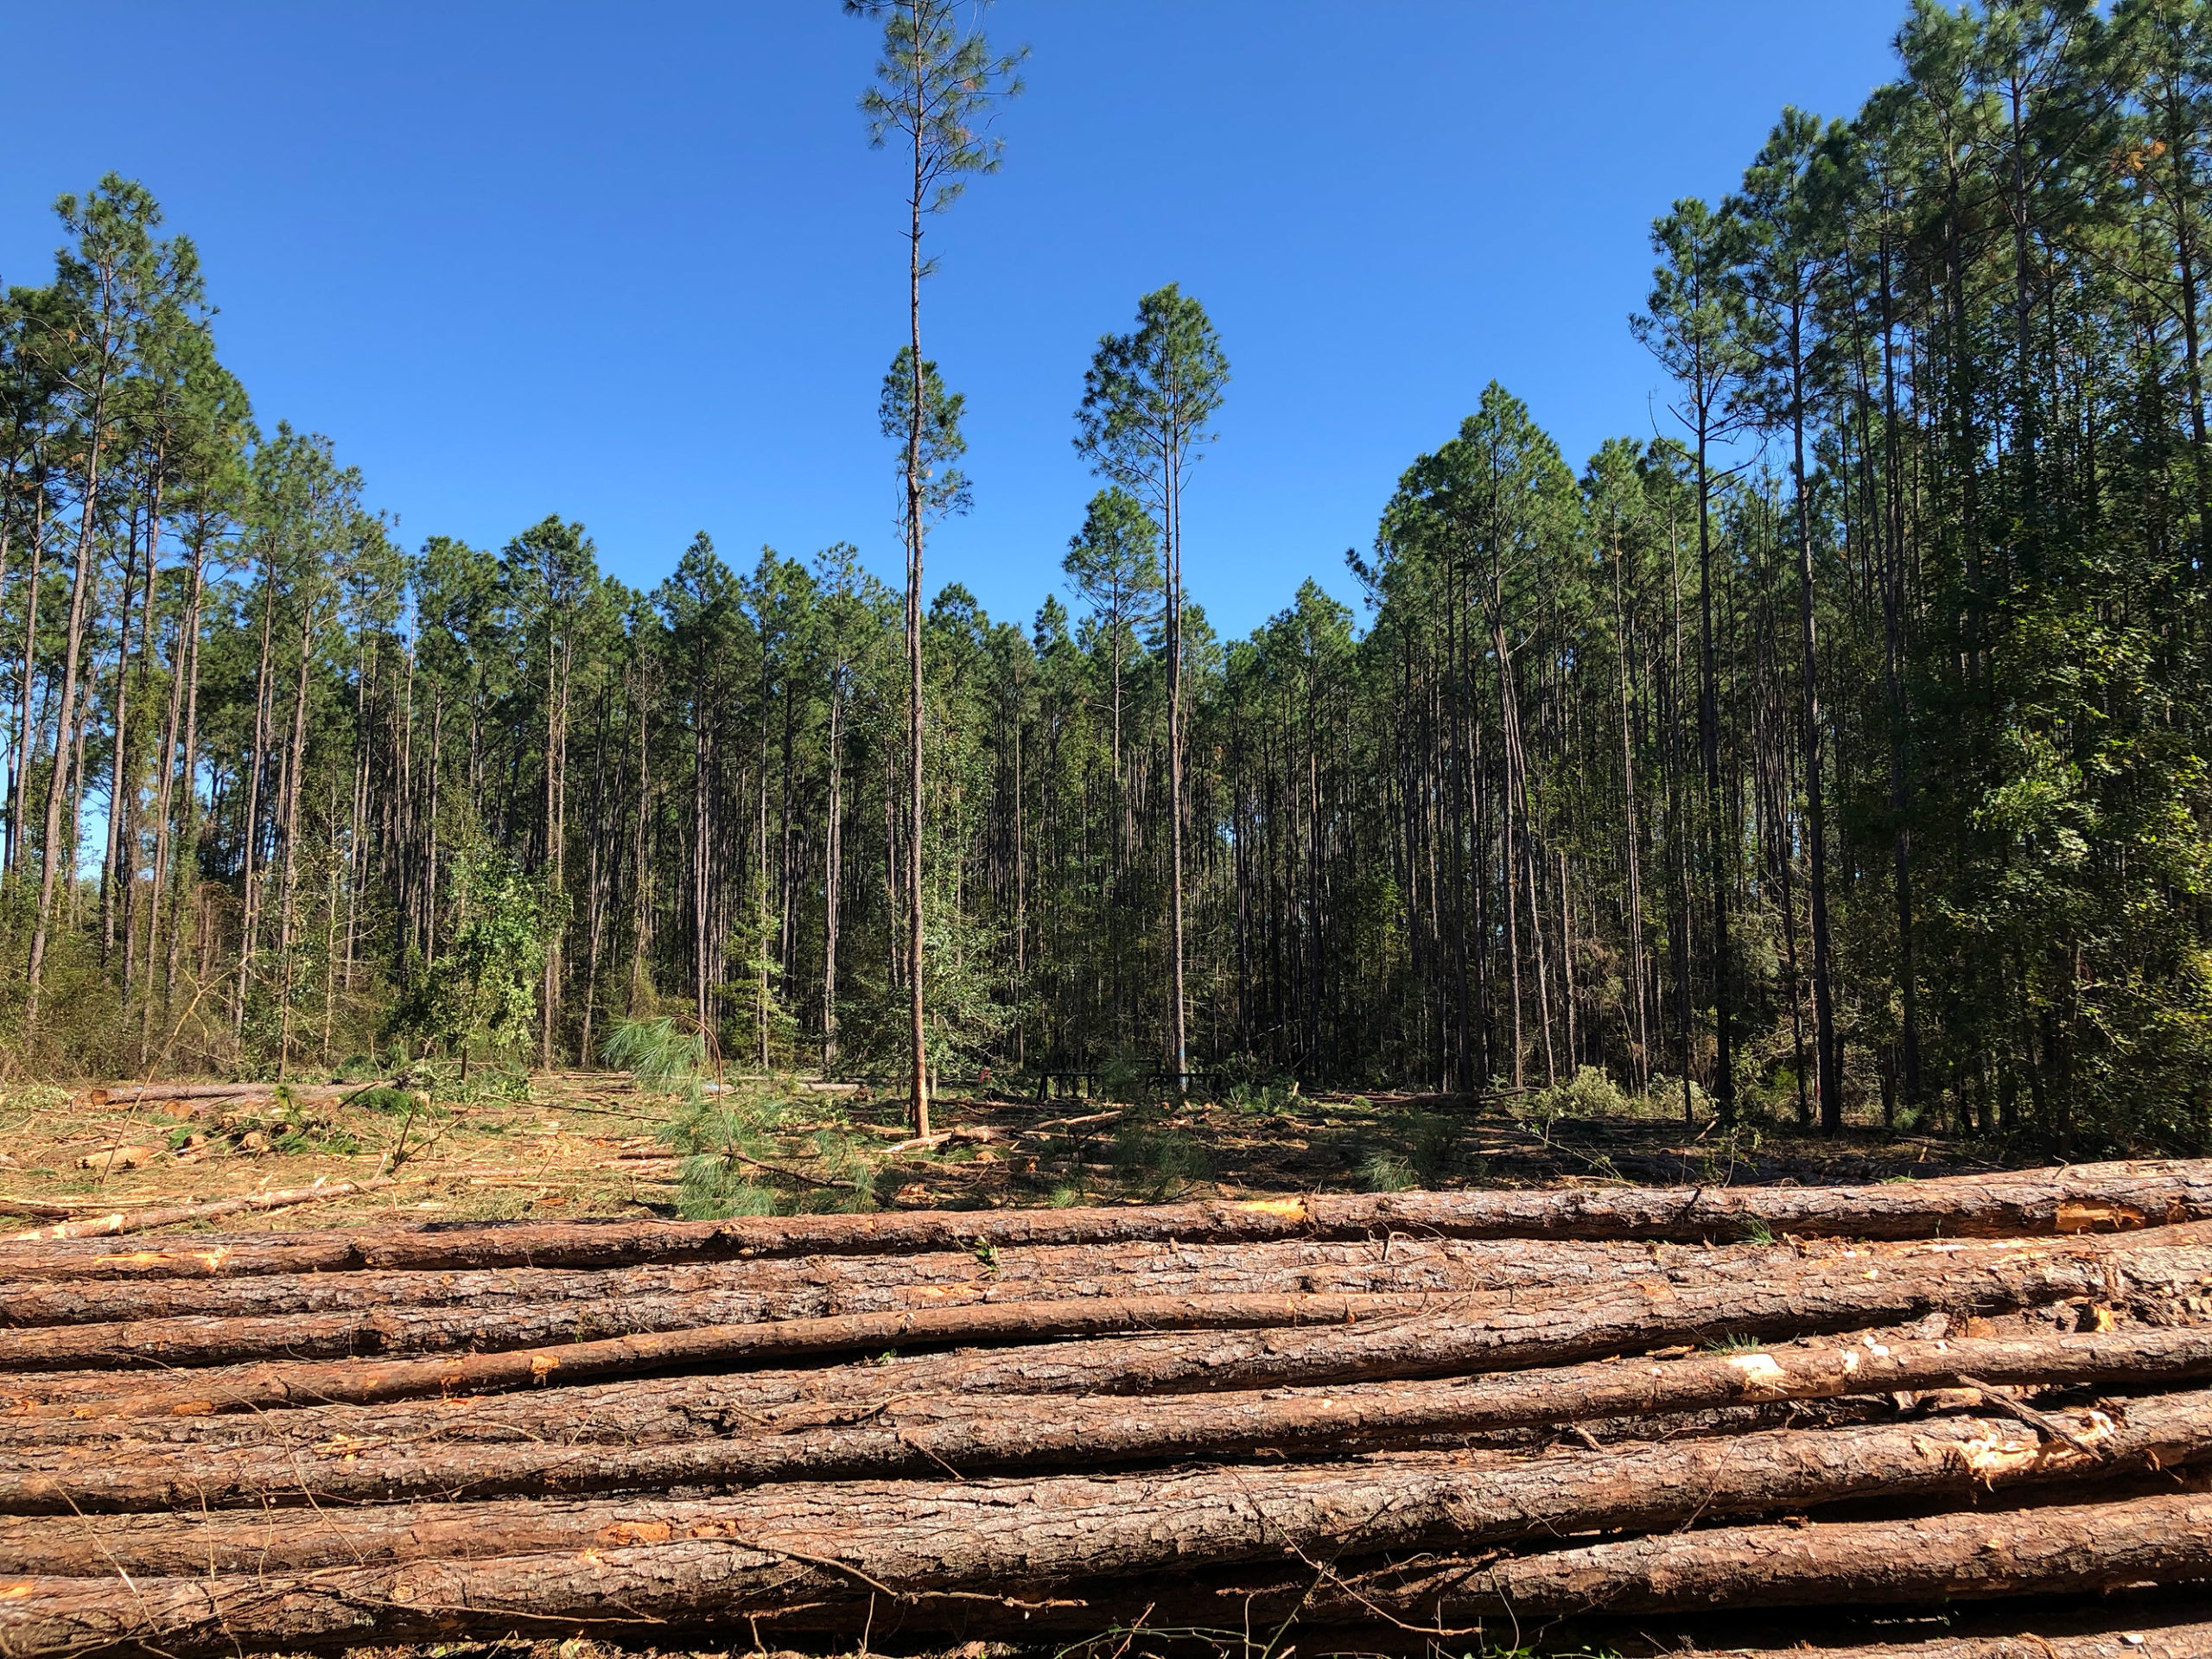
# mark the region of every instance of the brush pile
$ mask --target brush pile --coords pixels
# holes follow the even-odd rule
[[[2171,1161],[1845,1187],[1421,1193],[1138,1208],[424,1227],[0,1244],[0,1654],[215,1656],[576,1633],[640,1644],[930,1645],[1142,1638],[1268,1651],[1465,1649],[1572,1629],[1582,1641],[1694,1630],[1703,1646],[1916,1633],[1929,1611],[1966,1603],[2034,1639],[1959,1636],[1906,1650],[1944,1658],[2212,1651],[2212,1628],[2177,1622],[2212,1573],[2212,1164]],[[2086,1596],[2125,1634],[2068,1634],[2051,1609]]]

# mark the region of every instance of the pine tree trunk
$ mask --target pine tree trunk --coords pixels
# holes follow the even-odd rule
[[[40,888],[28,965],[24,1027],[27,1033],[36,1029],[43,971],[53,924],[57,892],[74,843],[74,811],[68,846],[64,846],[61,816],[69,768],[67,764],[70,737],[76,719],[81,653],[93,598],[92,592],[97,555],[97,525],[105,430],[106,382],[104,371],[94,393],[89,423],[91,434],[81,500],[76,562],[66,633],[62,679],[55,724],[54,764],[47,791]]]
[[[20,870],[29,840],[27,830],[32,759],[36,734],[33,689],[36,663],[37,621],[46,533],[48,493],[42,471],[34,491],[34,522],[30,556],[27,572],[25,628],[19,689],[21,702],[10,821],[10,838],[3,874],[13,875]]]

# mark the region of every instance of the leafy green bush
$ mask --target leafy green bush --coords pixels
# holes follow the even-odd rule
[[[1567,1118],[1621,1116],[1630,1110],[1630,1100],[1598,1066],[1580,1065],[1570,1079],[1523,1096],[1518,1115],[1545,1124]]]
[[[1237,1082],[1227,1093],[1226,1103],[1241,1109],[1256,1112],[1264,1116],[1278,1116],[1292,1111],[1298,1095],[1298,1086],[1295,1082],[1277,1077]]]

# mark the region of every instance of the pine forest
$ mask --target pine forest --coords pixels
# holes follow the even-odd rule
[[[499,547],[400,535],[339,435],[297,429],[228,372],[192,239],[125,176],[60,198],[52,280],[8,289],[0,315],[0,1077],[289,1076],[430,1056],[545,1068],[601,1064],[613,1032],[664,1020],[733,1068],[877,1079],[922,1105],[936,1088],[1120,1068],[1196,1090],[1278,1083],[1475,1096],[1609,1089],[1706,1122],[1910,1127],[2084,1155],[2212,1141],[2212,466],[2202,332],[2212,260],[2212,9],[2200,0],[1999,1],[1956,12],[1920,0],[1898,32],[1897,77],[1846,120],[1784,110],[1726,199],[1654,202],[1649,297],[1626,321],[1667,391],[1591,456],[1566,455],[1507,386],[1469,387],[1464,421],[1405,462],[1368,543],[1344,553],[1352,608],[1307,582],[1246,639],[1207,622],[1208,550],[1182,518],[1236,396],[1236,349],[1185,285],[1129,296],[1065,402],[1096,493],[1069,503],[1063,582],[1027,615],[994,617],[925,565],[934,528],[969,511],[957,368],[930,351],[930,235],[1001,160],[988,118],[1020,76],[949,3],[891,7],[860,132],[898,157],[910,328],[886,344],[880,445],[907,580],[872,575],[856,548],[668,547],[649,588],[617,581],[559,500]]]

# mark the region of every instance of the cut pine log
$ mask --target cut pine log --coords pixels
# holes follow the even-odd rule
[[[70,1373],[49,1386],[21,1376],[0,1387],[18,1402],[67,1399],[74,1410],[88,1409],[87,1395],[111,1399],[109,1408],[128,1414],[168,1414],[187,1397],[210,1402],[199,1409],[267,1409],[313,1402],[371,1402],[481,1393],[712,1363],[728,1364],[917,1344],[1095,1336],[1157,1331],[1265,1328],[1404,1318],[1451,1305],[1453,1297],[1417,1294],[1397,1295],[1194,1295],[964,1306],[690,1328],[420,1359],[265,1362],[214,1370],[207,1381],[170,1374],[156,1383],[125,1373]]]
[[[1210,1294],[1265,1295],[1431,1293],[1467,1296],[1529,1296],[1636,1282],[1702,1283],[1726,1277],[1777,1277],[1805,1270],[1808,1261],[1786,1247],[1687,1253],[1663,1265],[1635,1246],[1578,1244],[1550,1247],[1573,1255],[1503,1264],[1482,1259],[1497,1247],[1446,1241],[1391,1250],[1380,1244],[1287,1243],[1250,1247],[1068,1249],[1003,1254],[987,1265],[973,1253],[799,1262],[780,1259],[584,1272],[570,1270],[304,1275],[233,1281],[0,1285],[0,1371],[92,1365],[211,1365],[276,1352],[296,1359],[486,1350],[707,1325],[1004,1302]],[[104,1321],[40,1319],[39,1315],[110,1313]],[[1892,1246],[1885,1263],[1929,1246]]]
[[[870,1311],[893,1304],[858,1300],[898,1295],[936,1300],[952,1292],[998,1300],[1038,1300],[1053,1295],[1153,1294],[1197,1288],[1354,1291],[1406,1287],[1499,1290],[1722,1273],[1741,1274],[1795,1270],[1808,1258],[1840,1254],[1842,1244],[1699,1247],[1611,1243],[1431,1240],[1299,1241],[1246,1245],[1157,1243],[1004,1249],[985,1256],[972,1249],[878,1256],[781,1257],[644,1265],[601,1270],[524,1268],[450,1272],[378,1271],[285,1274],[235,1279],[0,1280],[0,1329],[196,1318],[246,1319],[409,1307],[502,1307],[532,1302],[621,1301],[719,1291],[784,1301],[791,1315]],[[1931,1247],[1910,1243],[1867,1248],[1906,1253]]]
[[[341,1098],[387,1084],[284,1084],[271,1082],[219,1083],[185,1083],[152,1081],[108,1084],[91,1090],[83,1097],[87,1104],[125,1107],[162,1102],[276,1099],[280,1089],[293,1100],[304,1101]]]
[[[2093,1456],[2005,1419],[1986,1414],[1643,1442],[1598,1451],[1560,1448],[1529,1457],[1489,1451],[1402,1454],[1368,1461],[1006,1479],[790,1483],[711,1498],[646,1496],[616,1501],[470,1501],[320,1509],[312,1525],[287,1523],[260,1509],[87,1518],[99,1491],[79,1476],[54,1476],[41,1495],[16,1484],[23,1509],[0,1523],[0,1569],[30,1572],[98,1571],[236,1570],[244,1562],[289,1572],[361,1561],[493,1556],[594,1548],[628,1541],[747,1537],[773,1550],[832,1557],[901,1587],[969,1588],[1266,1559],[1356,1535],[1361,1551],[1465,1547],[1615,1529],[1640,1530],[1853,1500],[1968,1498],[1978,1486],[2053,1484],[2146,1467],[2184,1467],[2212,1458],[2212,1396],[2196,1392],[2132,1400],[2125,1411],[2069,1411],[2063,1420],[2100,1453]]]
[[[2143,1389],[2212,1374],[2212,1328],[2052,1342],[1983,1341],[1882,1344],[1611,1365],[1453,1381],[1114,1399],[887,1395],[877,1407],[824,1421],[818,1408],[761,1415],[734,1433],[694,1418],[686,1438],[616,1439],[625,1421],[611,1414],[583,1438],[514,1441],[442,1441],[435,1410],[270,1414],[232,1421],[262,1430],[253,1440],[16,1442],[0,1446],[0,1512],[219,1507],[307,1501],[365,1502],[456,1495],[586,1494],[782,1481],[912,1477],[1267,1454],[1279,1456],[1401,1445],[1425,1438],[1888,1391],[1955,1387],[1961,1373],[1995,1372],[2021,1384],[2120,1384]],[[2028,1432],[2064,1440],[2068,1421],[2008,1399],[1982,1402]],[[2072,1448],[2101,1458],[2123,1445],[2086,1442]],[[2212,1395],[2185,1396],[2212,1414]],[[2145,1408],[2164,1422],[2166,1403]]]
[[[2071,1298],[2168,1300],[2212,1285],[2212,1222],[2111,1238],[2047,1239],[1918,1256],[1899,1264],[1825,1263],[1794,1277],[1678,1287],[1656,1279],[1608,1289],[1509,1300],[1434,1295],[1167,1297],[994,1304],[697,1329],[430,1359],[266,1362],[150,1380],[120,1373],[0,1379],[0,1405],[23,1413],[42,1406],[77,1414],[149,1415],[267,1409],[322,1402],[377,1402],[590,1381],[686,1364],[764,1363],[793,1356],[931,1344],[1036,1341],[1051,1337],[1332,1323],[1352,1325],[1370,1356],[1419,1352],[1431,1376],[1458,1370],[1520,1369],[1729,1337],[1770,1341],[1926,1317],[2037,1306]],[[1329,1356],[1339,1368],[1349,1361],[1349,1344]]]
[[[104,1302],[153,1301],[147,1290],[186,1291],[205,1303],[264,1300],[224,1293],[289,1292],[293,1300],[343,1302],[327,1279],[370,1281],[386,1294],[435,1296],[428,1305],[297,1309],[244,1316],[207,1313],[0,1331],[0,1373],[92,1367],[173,1369],[232,1364],[276,1353],[294,1360],[479,1352],[722,1325],[1006,1303],[1186,1296],[1426,1294],[1452,1296],[1454,1310],[1469,1320],[1633,1290],[1647,1299],[1752,1280],[1772,1287],[1817,1274],[1855,1278],[2002,1258],[2012,1245],[1912,1243],[1860,1248],[1735,1246],[1706,1251],[1573,1243],[1522,1253],[1515,1272],[1483,1259],[1496,1246],[1453,1240],[1404,1247],[1300,1242],[1244,1247],[1122,1247],[1118,1252],[1064,1248],[992,1255],[838,1258],[810,1264],[773,1260],[586,1272],[522,1269],[448,1275],[383,1274],[117,1285],[33,1284],[16,1312],[83,1311]]]
[[[747,1629],[849,1630],[871,1599],[904,1630],[957,1629],[969,1636],[1096,1628],[1156,1609],[1165,1623],[1237,1628],[1244,1615],[1325,1624],[1383,1618],[1414,1630],[1457,1635],[1483,1615],[1660,1611],[2098,1592],[2122,1585],[2192,1583],[2212,1578],[2212,1497],[2192,1494],[1993,1513],[1972,1510],[1899,1521],[1718,1528],[1518,1556],[1427,1560],[1362,1571],[1354,1559],[1428,1541],[1500,1535],[1499,1470],[1389,1466],[1276,1471],[1258,1481],[1236,1472],[1084,1484],[1067,1492],[998,1486],[976,1505],[901,1497],[902,1489],[840,1488],[834,1517],[804,1506],[803,1489],[772,1488],[741,1501],[644,1507],[626,1520],[591,1511],[596,1529],[578,1546],[584,1514],[547,1503],[520,1529],[429,1520],[365,1538],[358,1513],[334,1513],[306,1528],[269,1516],[247,1522],[237,1547],[190,1556],[133,1543],[146,1518],[48,1526],[47,1536],[114,1550],[70,1575],[25,1572],[0,1580],[0,1649],[18,1659],[127,1645],[183,1659],[244,1651],[375,1645],[528,1630],[650,1629],[664,1646],[671,1631]],[[1801,1503],[1816,1464],[1801,1453],[1779,1471],[1728,1457],[1734,1442],[1673,1447],[1692,1478],[1712,1483],[1726,1510],[1758,1485],[1767,1508]],[[1592,1459],[1554,1459],[1548,1499],[1504,1522],[1525,1536],[1542,1512],[1591,1516],[1609,1492]],[[1697,1516],[1701,1484],[1624,1505],[1621,1516]],[[1974,1454],[1937,1434],[1936,1448],[1908,1453],[1959,1482]],[[392,1560],[435,1541],[445,1548],[425,1559]],[[315,1571],[283,1564],[306,1554],[334,1563]],[[527,1531],[529,1552],[493,1554]],[[1831,1464],[1825,1491],[1853,1484]],[[1894,1473],[1866,1485],[1897,1491]],[[367,1553],[337,1555],[337,1539]]]
[[[2212,1659],[2212,1623],[2170,1624],[2147,1623],[2114,1624],[2102,1630],[2065,1632],[2047,1620],[2037,1620],[2038,1630],[1946,1637],[1923,1641],[1852,1645],[1808,1645],[1786,1649],[1700,1649],[1668,1656],[1669,1659]]]
[[[1956,1252],[1956,1242],[1904,1241],[1856,1245],[1831,1241],[1713,1246],[1586,1241],[1411,1240],[1395,1236],[1344,1241],[1296,1239],[1245,1244],[1156,1243],[810,1257],[762,1257],[594,1269],[515,1268],[452,1271],[337,1271],[219,1278],[0,1280],[0,1329],[200,1318],[240,1319],[422,1307],[506,1308],[530,1303],[621,1302],[717,1292],[760,1297],[763,1317],[812,1316],[968,1300],[1050,1300],[1063,1295],[1165,1294],[1196,1291],[1355,1293],[1406,1288],[1503,1291],[1663,1280],[1673,1283],[1792,1274],[1814,1262],[1857,1260],[1872,1266],[1893,1258]]]
[[[1354,1379],[1425,1376],[1435,1365],[1425,1345],[1431,1323],[1412,1319],[1395,1327],[1394,1346],[1376,1352],[1358,1328],[1107,1339],[929,1354],[880,1363],[714,1376],[624,1380],[551,1391],[211,1414],[68,1416],[27,1410],[0,1414],[0,1448],[137,1442],[149,1457],[180,1448],[337,1446],[370,1459],[385,1445],[637,1447],[724,1438],[775,1439],[877,1425],[918,1437],[956,1467],[983,1467],[1027,1443],[1036,1457],[1141,1458],[1203,1450],[1177,1439],[1180,1417],[1224,1400],[1223,1432],[1246,1411],[1254,1447],[1319,1445],[1428,1423],[1430,1432],[1478,1432],[1951,1386],[1961,1370],[2013,1388],[2114,1384],[2151,1388],[2212,1374],[2212,1327],[1956,1340],[1862,1338],[1723,1356],[1599,1361],[1559,1368],[1452,1378],[1427,1392]],[[1302,1387],[1255,1388],[1254,1361],[1296,1360]],[[1183,1366],[1144,1399],[1166,1351],[1176,1351]],[[1351,1336],[1361,1340],[1327,1376],[1329,1348]],[[1362,1417],[1377,1402],[1402,1417]]]
[[[1446,1626],[1485,1615],[1630,1614],[1733,1609],[1982,1600],[2016,1595],[2066,1596],[2099,1593],[2126,1586],[2175,1586],[2212,1581],[2212,1497],[2189,1492],[2109,1503],[1984,1512],[1968,1510],[1899,1521],[1733,1527],[1630,1540],[1491,1561],[1430,1561],[1410,1572],[1385,1567],[1322,1586],[1306,1606],[1316,1623],[1373,1614]]]
[[[250,1236],[198,1238],[169,1249],[116,1254],[57,1244],[10,1246],[0,1258],[0,1274],[10,1278],[171,1276],[404,1268],[449,1270],[529,1265],[599,1268],[659,1261],[1173,1241],[1235,1243],[1290,1237],[1355,1238],[1402,1232],[1473,1238],[1728,1240],[1787,1233],[1868,1238],[2068,1234],[2134,1229],[2212,1216],[2212,1162],[2173,1160],[1834,1188],[1634,1188],[1531,1192],[1466,1192],[1338,1196],[1146,1207],[765,1217],[693,1223],[527,1223],[336,1232],[279,1241]]]

